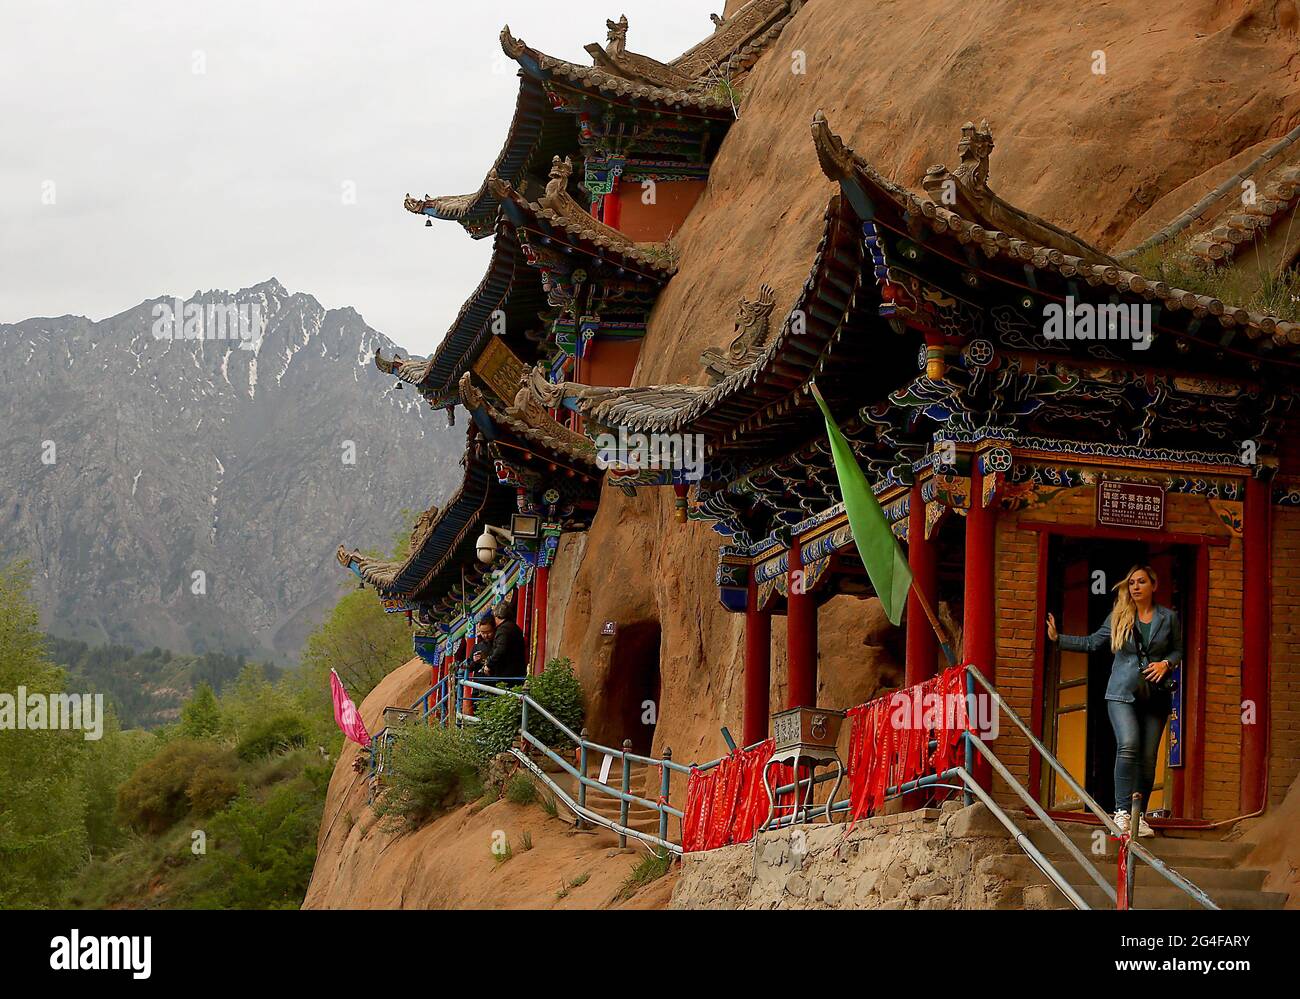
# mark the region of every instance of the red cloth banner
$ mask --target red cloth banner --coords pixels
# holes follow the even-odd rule
[[[961,734],[969,730],[964,666],[954,666],[923,683],[886,695],[848,710],[851,725],[848,768],[850,789],[850,822],[874,813],[883,803],[888,789],[931,774],[943,773],[954,764]],[[931,740],[937,742],[933,751],[927,749]]]
[[[734,752],[708,771],[693,769],[689,777],[682,829],[683,852],[698,852],[749,840],[767,815],[769,804],[763,784],[763,769],[774,749],[774,740],[769,739],[751,750]]]

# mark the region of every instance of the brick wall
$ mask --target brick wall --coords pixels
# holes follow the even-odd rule
[[[1268,800],[1270,805],[1280,802],[1300,771],[1300,609],[1293,595],[1300,590],[1300,510],[1293,507],[1273,507],[1273,552],[1271,644],[1271,732]]]
[[[1227,545],[1209,547],[1209,623],[1206,652],[1205,815],[1214,819],[1236,815],[1239,798],[1241,613],[1242,560],[1240,539],[1233,537],[1202,497],[1170,493],[1166,505],[1167,531],[1189,534],[1207,534],[1230,540]],[[1063,491],[1041,505],[999,518],[996,536],[997,623],[997,685],[1009,704],[1029,724],[1033,725],[1038,706],[1033,703],[1034,674],[1041,665],[1035,653],[1035,639],[1041,623],[1038,619],[1038,531],[1020,529],[1021,521],[1081,526],[1094,525],[1095,489],[1083,488]],[[1028,786],[1030,754],[1026,739],[1004,726],[995,748],[1001,760]],[[1289,663],[1300,663],[1300,614],[1296,614],[1295,644],[1288,647]],[[1005,804],[1019,804],[1013,793],[995,781],[996,797]],[[1286,524],[1300,550],[1300,517]],[[1300,714],[1291,715],[1292,737],[1300,744]],[[1294,745],[1274,749],[1295,758]],[[1293,669],[1288,675],[1300,686],[1300,673]],[[1190,648],[1196,636],[1185,635],[1185,644]],[[1274,683],[1274,702],[1279,700],[1279,683]]]

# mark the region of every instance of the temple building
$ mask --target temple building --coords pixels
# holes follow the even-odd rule
[[[1063,652],[1047,641],[1043,620],[1053,612],[1065,633],[1093,632],[1110,608],[1112,586],[1135,564],[1151,564],[1160,580],[1159,600],[1179,612],[1186,649],[1151,806],[1177,825],[1251,814],[1279,801],[1300,770],[1300,723],[1289,699],[1300,687],[1300,653],[1288,583],[1300,536],[1300,436],[1291,400],[1300,358],[1300,325],[1163,281],[1150,250],[1176,240],[1215,268],[1246,257],[1274,272],[1294,264],[1300,238],[1285,224],[1300,192],[1300,171],[1285,157],[1260,170],[1259,198],[1239,210],[1188,213],[1122,259],[996,195],[994,133],[986,122],[961,126],[955,167],[932,166],[909,187],[887,179],[818,112],[808,138],[832,191],[802,289],[779,307],[772,288],[758,282],[700,357],[697,378],[679,384],[635,385],[650,313],[681,262],[673,238],[705,187],[713,158],[736,116],[732,93],[800,5],[786,0],[750,0],[684,56],[665,64],[627,50],[628,21],[611,22],[589,68],[541,54],[504,30],[502,47],[519,64],[520,94],[504,150],[476,193],[405,201],[408,210],[495,240],[489,271],[429,360],[375,358],[380,367],[439,407],[470,412],[463,486],[445,506],[422,517],[404,563],[378,562],[340,546],[339,561],[421,626],[416,649],[440,671],[492,601],[512,598],[539,670],[548,654],[548,573],[562,537],[587,530],[599,508],[667,488],[681,517],[717,532],[716,600],[744,621],[742,717],[724,718],[744,746],[766,739],[774,710],[818,703],[819,607],[837,595],[873,596],[847,522],[823,420],[810,392],[815,382],[866,473],[922,592],[938,610],[948,640],[942,644],[913,595],[904,619],[905,684],[933,677],[951,657],[977,665],[1043,742],[1099,800],[1111,800],[1114,745],[1104,700],[1110,653]],[[1068,813],[1082,806],[1009,726],[998,736],[998,756],[1047,809]],[[702,441],[701,474],[607,459],[599,440]],[[476,537],[513,521],[520,528],[492,566],[476,558]],[[784,617],[784,701],[773,698],[773,621]]]
[[[539,672],[546,658],[547,577],[561,534],[584,531],[597,507],[602,477],[597,451],[574,408],[539,403],[527,382],[625,386],[632,380],[650,310],[675,270],[673,236],[703,190],[713,154],[736,116],[734,89],[800,4],[786,0],[755,0],[676,60],[665,64],[627,49],[628,19],[608,22],[608,44],[587,46],[596,65],[586,68],[540,53],[503,29],[501,47],[520,66],[517,106],[503,149],[478,190],[466,195],[404,199],[408,212],[461,224],[471,237],[494,239],[488,271],[428,359],[375,358],[376,365],[454,419],[457,404],[470,412],[462,485],[445,506],[422,514],[402,563],[373,559],[340,544],[338,561],[376,589],[388,610],[406,613],[421,627],[416,649],[439,671],[472,649],[474,624],[498,600],[511,600],[530,642],[530,665]],[[476,542],[486,527],[512,526],[505,568],[487,566],[477,557]],[[627,491],[641,478],[615,469]]]

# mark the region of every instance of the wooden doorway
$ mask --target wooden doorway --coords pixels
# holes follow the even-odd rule
[[[1088,635],[1103,624],[1113,605],[1114,587],[1134,564],[1150,564],[1158,579],[1156,600],[1178,612],[1183,631],[1185,655],[1176,702],[1184,748],[1189,736],[1187,708],[1199,694],[1200,658],[1195,637],[1201,628],[1196,597],[1204,546],[1160,538],[1051,534],[1047,541],[1045,610],[1055,614],[1061,634]],[[1048,642],[1043,665],[1041,734],[1046,745],[1103,808],[1113,808],[1115,744],[1104,697],[1114,653],[1107,647],[1091,654],[1064,652]],[[1177,725],[1172,721],[1166,728],[1157,763],[1157,777],[1148,809],[1175,817],[1187,817],[1185,766],[1192,761],[1185,751],[1181,762],[1171,765],[1170,746]],[[1082,810],[1084,804],[1050,768],[1041,769],[1040,799],[1054,811]]]

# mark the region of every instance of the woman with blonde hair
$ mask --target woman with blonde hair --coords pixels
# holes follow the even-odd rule
[[[1141,812],[1144,817],[1153,786],[1159,745],[1172,707],[1173,669],[1184,659],[1180,621],[1173,610],[1154,602],[1158,579],[1149,565],[1134,566],[1114,588],[1117,593],[1111,613],[1097,631],[1087,636],[1059,635],[1053,615],[1046,615],[1047,636],[1065,651],[1095,652],[1108,644],[1114,656],[1106,696],[1108,712],[1117,743],[1114,777],[1115,799],[1114,818],[1122,833],[1129,832],[1131,795],[1141,792]],[[1137,835],[1152,836],[1154,832],[1142,816]]]

